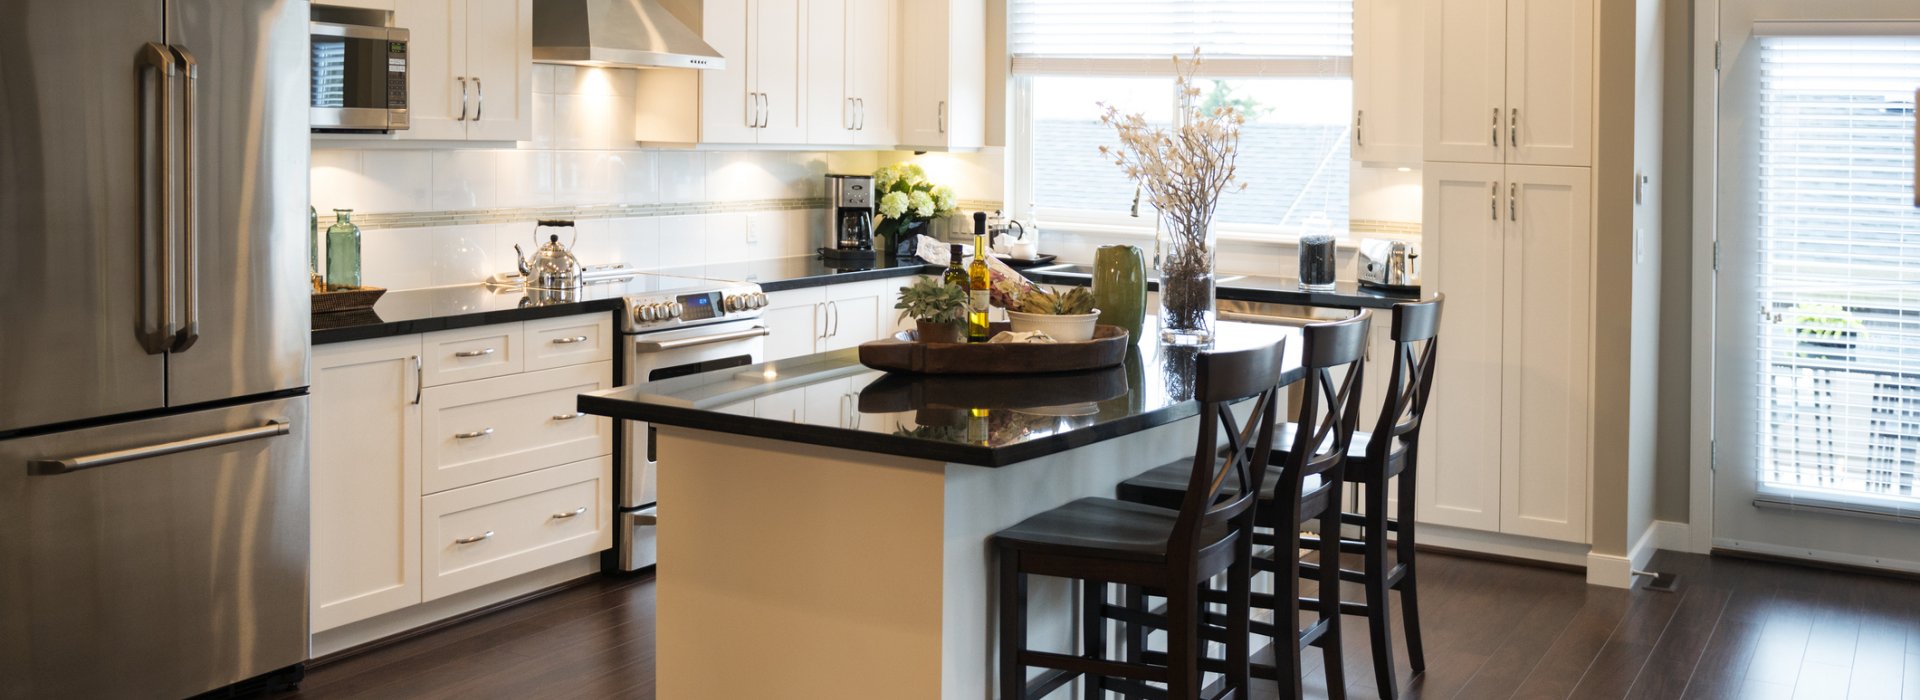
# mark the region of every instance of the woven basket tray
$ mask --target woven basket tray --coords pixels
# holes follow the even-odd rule
[[[330,287],[326,292],[314,292],[311,297],[312,314],[345,312],[370,309],[387,290],[379,287],[363,286],[361,287]]]

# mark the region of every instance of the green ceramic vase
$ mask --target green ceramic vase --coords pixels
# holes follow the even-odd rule
[[[1143,253],[1138,247],[1127,245],[1112,245],[1099,247],[1096,252],[1092,288],[1096,306],[1101,312],[1100,323],[1127,329],[1136,343],[1141,337],[1146,309],[1147,281]]]

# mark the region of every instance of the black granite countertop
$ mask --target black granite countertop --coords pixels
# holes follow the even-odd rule
[[[765,293],[871,280],[907,277],[927,272],[937,272],[939,268],[914,258],[897,259],[880,257],[870,262],[858,263],[829,262],[816,256],[791,257],[731,263],[722,263],[657,270],[661,274],[758,283]]]
[[[519,289],[469,285],[396,291],[383,295],[370,311],[317,314],[312,317],[312,343],[316,345],[596,312],[610,312],[623,310],[621,296],[641,290],[630,290],[628,283],[590,284],[577,292],[552,299],[537,292],[530,294]]]
[[[860,365],[856,349],[834,351],[763,364],[687,376],[580,395],[578,409],[594,415],[892,455],[992,467],[1008,465],[1135,433],[1198,414],[1198,404],[1190,398],[1198,349],[1165,347],[1150,339],[1137,345],[1122,365],[1102,370],[1047,375],[959,376],[890,374]],[[1232,349],[1286,338],[1289,370],[1281,381],[1290,383],[1300,378],[1298,329],[1230,322],[1218,324],[1217,349]],[[808,413],[807,389],[836,395],[854,392],[858,398],[850,415],[837,406],[828,416]]]
[[[1300,289],[1297,279],[1277,276],[1244,275],[1222,272],[1217,274],[1216,297],[1225,300],[1356,309],[1366,308],[1387,309],[1398,303],[1418,300],[1418,293],[1399,293],[1363,287],[1354,281],[1338,281],[1333,291],[1311,292]],[[1091,281],[1086,274],[1051,272],[1041,268],[1022,272],[1037,283],[1085,285]],[[1149,279],[1149,291],[1158,291],[1157,279]]]

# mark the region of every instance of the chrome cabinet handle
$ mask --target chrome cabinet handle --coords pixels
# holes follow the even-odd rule
[[[419,355],[412,356],[415,373],[416,389],[413,401],[414,405],[420,405],[423,389],[424,380],[422,359]]]
[[[560,345],[581,343],[587,341],[590,337],[583,335],[564,338],[556,338],[551,340],[552,344]]]
[[[1489,205],[1490,209],[1490,218],[1495,221],[1498,221],[1498,208],[1499,184],[1498,181],[1490,183]]]
[[[163,456],[290,434],[291,424],[283,420],[270,420],[263,425],[251,428],[145,446],[68,458],[30,460],[28,464],[30,475],[53,475]]]
[[[559,421],[566,421],[576,419],[587,415],[583,412],[575,412],[568,414],[557,414],[552,416],[552,420]]]
[[[197,289],[199,224],[197,196],[197,157],[196,153],[197,127],[196,114],[198,69],[196,59],[184,49],[175,46],[171,49],[178,56],[186,82],[186,98],[183,108],[183,196],[186,207],[184,285],[186,318],[173,341],[172,352],[179,353],[188,350],[199,339],[198,328],[199,306]]]
[[[459,358],[468,358],[479,357],[493,354],[496,350],[492,347],[488,347],[480,350],[460,351],[454,353],[454,357]]]
[[[838,314],[837,301],[831,301],[827,303],[827,310],[829,314],[830,329],[826,337],[836,337],[838,333],[840,316]]]
[[[1363,126],[1364,118],[1364,110],[1356,110],[1355,127],[1355,139],[1356,145],[1364,146]]]
[[[158,229],[161,235],[159,250],[159,272],[149,270],[147,274],[157,274],[160,282],[160,325],[149,334],[143,325],[141,343],[148,354],[160,354],[166,352],[174,336],[172,256],[174,231],[173,205],[174,201],[171,153],[172,78],[177,67],[171,53],[159,43],[148,43],[141,55],[142,68],[152,68],[159,79],[159,90],[156,144],[150,150],[158,153],[158,179],[161,191],[158,199]],[[142,315],[146,308],[144,297],[147,281],[141,281]]]
[[[1497,106],[1492,108],[1492,112],[1490,144],[1497,147],[1500,143],[1498,136],[1499,126],[1500,128],[1499,109]]]
[[[461,89],[461,111],[456,121],[467,121],[469,106],[469,95],[467,85],[467,77],[458,75],[457,79],[460,83]]]
[[[470,439],[488,436],[494,433],[494,429],[488,427],[477,431],[456,433],[452,436],[457,439]]]
[[[587,511],[587,507],[578,507],[572,511],[553,514],[550,519],[561,520],[573,518],[583,514]]]
[[[1509,183],[1509,212],[1511,221],[1517,221],[1517,183]]]
[[[476,95],[473,121],[477,122],[481,121],[484,108],[484,87],[480,78],[476,76],[473,79]]]
[[[761,114],[759,128],[767,128],[770,123],[770,99],[767,93],[761,92],[760,95]]]
[[[824,340],[830,336],[829,329],[828,309],[826,301],[814,305],[813,309],[817,331],[816,340]]]
[[[943,100],[938,103],[938,111],[937,115],[938,127],[938,132],[943,134],[947,133],[947,102]]]
[[[757,128],[758,105],[756,92],[749,92],[745,101],[744,112],[745,125],[749,128]]]
[[[864,98],[855,98],[856,108],[857,122],[855,130],[859,131],[864,131],[865,125]]]
[[[1518,147],[1517,131],[1518,111],[1517,107],[1510,110],[1509,131],[1510,138],[1509,142],[1511,147]]]
[[[843,130],[854,130],[854,98],[844,98],[843,125]]]
[[[492,538],[496,534],[492,531],[487,531],[482,534],[476,536],[456,538],[453,544],[460,545],[471,544],[481,542]]]

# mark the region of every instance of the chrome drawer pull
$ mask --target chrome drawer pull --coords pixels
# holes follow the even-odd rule
[[[457,439],[469,439],[487,436],[493,434],[494,429],[488,427],[478,431],[470,432],[456,433],[453,437]]]
[[[560,421],[564,421],[576,419],[587,415],[583,412],[576,412],[569,414],[558,414],[553,416],[551,420]]]
[[[466,358],[479,357],[493,354],[496,348],[488,347],[480,350],[460,351],[454,353],[454,357],[459,358]]]
[[[587,342],[589,336],[581,335],[565,338],[556,338],[551,340],[552,344],[560,345]]]
[[[583,514],[587,511],[587,507],[580,507],[570,512],[556,513],[551,516],[551,519],[560,520],[569,519]]]
[[[456,545],[463,545],[477,543],[491,538],[496,534],[492,531],[488,531],[478,536],[457,538],[453,541]]]

